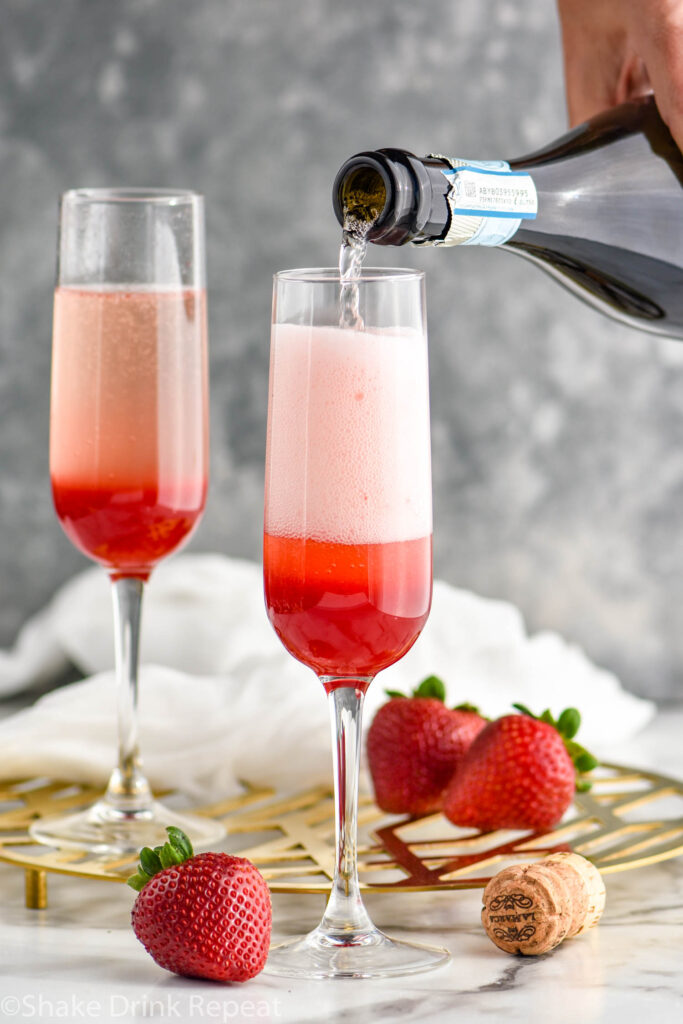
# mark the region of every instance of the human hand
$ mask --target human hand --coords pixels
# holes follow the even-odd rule
[[[679,146],[683,151],[683,0],[557,0],[562,31],[567,101],[571,125],[579,123],[602,110],[653,91],[659,111]]]

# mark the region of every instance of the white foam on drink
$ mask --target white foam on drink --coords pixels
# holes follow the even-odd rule
[[[304,536],[343,543],[372,543],[414,539],[432,533],[428,379],[425,336],[415,330],[371,332],[339,328],[274,325],[271,343],[271,381],[266,466],[266,531],[282,536]]]

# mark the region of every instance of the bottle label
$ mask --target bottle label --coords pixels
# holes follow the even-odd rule
[[[451,211],[451,224],[445,238],[438,245],[474,244],[494,246],[503,244],[515,234],[523,220],[533,219],[537,216],[538,202],[534,182],[529,174],[510,170],[509,164],[504,161],[469,161],[446,158],[451,166],[442,172],[451,184],[447,198]]]

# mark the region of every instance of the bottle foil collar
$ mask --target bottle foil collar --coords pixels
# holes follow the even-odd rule
[[[506,161],[470,161],[436,155],[432,156],[450,165],[442,172],[450,184],[447,199],[451,213],[449,229],[444,239],[436,240],[433,244],[446,246],[475,244],[493,246],[501,245],[513,236],[524,220],[536,218],[538,206],[537,194],[532,177],[524,172],[511,171]]]

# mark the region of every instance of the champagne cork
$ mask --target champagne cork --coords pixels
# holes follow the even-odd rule
[[[572,868],[583,880],[587,894],[587,905],[583,922],[579,929],[575,934],[579,935],[591,928],[599,921],[605,906],[606,894],[605,886],[599,870],[587,859],[575,853],[565,852],[559,852],[546,858],[543,863],[563,864]]]
[[[586,886],[581,876],[572,866],[562,862],[555,862],[549,865],[544,860],[532,865],[534,876],[546,877],[551,886],[559,886],[564,888],[562,897],[563,905],[569,915],[568,929],[565,938],[571,938],[578,934],[584,924],[588,912],[589,900]]]
[[[488,935],[497,946],[506,952],[536,955],[552,950],[566,938],[580,934],[597,923],[604,907],[605,891],[600,874],[592,864],[576,854],[557,854],[538,862],[516,865],[506,868],[489,881],[483,896],[482,922]]]

